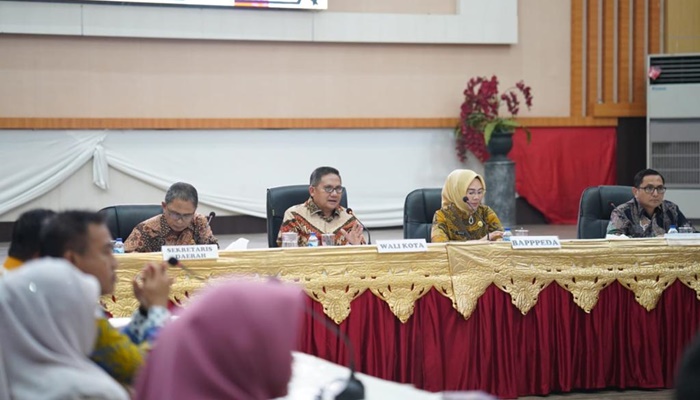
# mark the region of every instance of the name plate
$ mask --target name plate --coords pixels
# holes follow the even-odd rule
[[[161,250],[163,256],[163,260],[167,260],[173,257],[179,260],[195,260],[214,259],[218,259],[218,245],[186,245],[184,246],[162,246]]]
[[[561,248],[561,244],[558,236],[539,236],[517,237],[513,236],[511,239],[511,245],[513,249],[517,250],[528,249],[557,248]]]
[[[423,252],[427,251],[427,244],[425,239],[404,239],[400,240],[376,240],[378,253],[390,253],[413,252]]]
[[[700,245],[700,233],[679,233],[677,234],[666,234],[665,237],[668,246],[696,246]]]

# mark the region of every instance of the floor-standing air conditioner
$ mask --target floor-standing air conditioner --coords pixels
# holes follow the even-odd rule
[[[667,188],[666,199],[677,203],[688,218],[696,219],[700,218],[700,54],[684,54],[682,55],[650,55],[648,59],[647,96],[647,165],[663,174]]]

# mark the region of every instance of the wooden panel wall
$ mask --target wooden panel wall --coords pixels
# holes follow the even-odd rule
[[[572,0],[572,43],[571,104],[572,116],[588,118],[644,117],[646,111],[646,58],[648,54],[660,52],[662,39],[663,0]]]
[[[691,53],[700,53],[700,1],[696,0],[666,0],[666,6],[665,11],[666,15],[664,28],[665,32],[665,52],[670,54]]]

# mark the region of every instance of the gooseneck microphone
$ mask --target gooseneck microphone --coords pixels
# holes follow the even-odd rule
[[[213,211],[212,210],[209,214],[207,221],[207,225],[211,226],[210,225],[210,224],[213,219],[216,215],[217,214]]]
[[[368,242],[367,244],[371,245],[371,234],[370,232],[362,222],[357,218],[352,209],[353,208],[346,208],[346,212],[351,215],[355,217],[356,221],[363,227],[363,230],[367,232],[368,236]]]
[[[473,214],[483,225],[486,229],[487,235],[487,241],[490,241],[490,233],[488,230],[488,226],[481,216],[476,212],[477,210],[472,207],[471,204],[469,204],[467,195],[466,197],[465,195],[462,200],[463,200],[469,209],[472,210]]]
[[[355,377],[355,355],[353,346],[347,335],[338,328],[338,326],[332,324],[320,315],[309,305],[305,301],[305,312],[331,332],[337,337],[341,339],[345,345],[349,360],[350,375],[347,380],[343,379],[332,382],[329,386],[337,384],[341,387],[335,388],[321,388],[318,394],[316,395],[315,400],[324,400],[330,395],[335,395],[334,400],[361,400],[365,399],[365,392],[363,383]],[[332,391],[335,393],[325,393],[328,392]]]
[[[616,209],[617,207],[611,200],[608,204],[611,210],[612,211]]]

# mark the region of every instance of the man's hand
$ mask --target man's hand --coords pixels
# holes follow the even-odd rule
[[[350,245],[358,245],[362,244],[363,239],[363,230],[362,226],[357,222],[352,229],[348,232],[342,228],[340,231]]]
[[[503,231],[495,231],[489,233],[485,236],[480,239],[481,240],[486,241],[490,240],[491,241],[495,241],[502,238],[504,233]]]
[[[141,306],[147,309],[153,306],[161,306],[167,308],[169,297],[169,292],[173,279],[169,277],[167,272],[168,268],[167,262],[162,262],[159,266],[154,263],[148,263],[134,279],[132,282],[134,295],[139,302]]]

